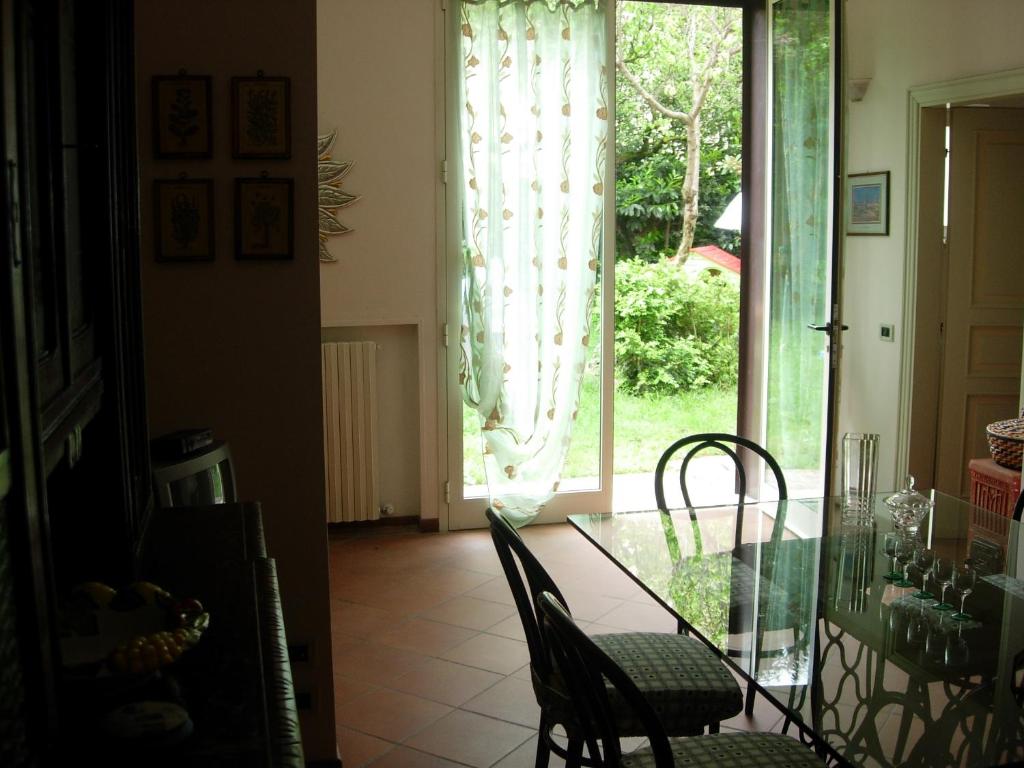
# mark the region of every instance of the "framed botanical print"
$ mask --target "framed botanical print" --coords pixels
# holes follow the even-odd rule
[[[232,77],[232,134],[233,154],[234,158],[287,159],[291,156],[290,79],[285,77],[264,77],[261,72],[256,78]]]
[[[276,260],[293,258],[293,182],[291,178],[236,178],[235,183],[235,232],[236,258],[246,260]]]
[[[172,180],[156,180],[154,184],[155,216],[155,248],[157,261],[169,262],[210,261],[214,259],[213,182],[209,179],[176,179]]]
[[[212,157],[211,92],[211,78],[207,76],[178,75],[174,76],[157,76],[152,79],[153,101],[153,131],[154,153],[157,158],[185,159],[192,158],[208,158]]]

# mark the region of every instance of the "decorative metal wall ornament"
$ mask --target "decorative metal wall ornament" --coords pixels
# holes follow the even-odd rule
[[[346,207],[359,200],[361,196],[349,193],[340,189],[344,178],[352,168],[353,162],[341,162],[331,160],[330,151],[336,136],[336,130],[327,135],[318,137],[318,189],[319,211],[319,261],[324,262],[337,262],[336,258],[330,254],[325,244],[328,237],[344,234],[353,230],[336,219],[337,210]]]

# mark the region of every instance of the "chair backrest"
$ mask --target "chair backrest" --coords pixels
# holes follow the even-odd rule
[[[748,449],[760,457],[773,472],[778,486],[779,500],[787,500],[788,494],[785,479],[778,463],[770,453],[755,442],[739,436],[725,433],[701,433],[684,437],[676,441],[662,454],[655,471],[655,491],[658,508],[664,510],[668,509],[665,498],[664,477],[666,468],[673,455],[687,447],[679,473],[679,482],[685,505],[693,507],[686,481],[687,470],[693,457],[702,450],[709,448],[717,449],[732,459],[738,476],[739,505],[744,505],[746,493],[746,473],[738,452],[740,448]]]
[[[1024,513],[1024,491],[1022,491],[1017,500],[1014,509],[1013,516],[1013,520],[1020,522]]]
[[[551,671],[550,655],[540,630],[535,598],[539,594],[546,591],[556,595],[564,606],[565,601],[552,579],[516,531],[500,513],[488,508],[485,513],[490,525],[491,536],[521,619],[531,659],[531,665],[540,682],[547,684]]]
[[[670,768],[674,763],[668,740],[657,714],[628,675],[577,626],[557,596],[549,592],[541,592],[536,601],[542,630],[556,668],[564,680],[593,765],[603,768],[614,768],[620,765],[622,757],[615,717],[608,698],[605,680],[615,687],[625,703],[643,726],[654,754],[656,768]]]

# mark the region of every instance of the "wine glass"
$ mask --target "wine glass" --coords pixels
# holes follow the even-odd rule
[[[928,617],[924,611],[924,607],[922,602],[920,610],[912,610],[909,617],[906,637],[908,645],[915,647],[919,647],[924,645],[927,638],[929,627]]]
[[[953,575],[955,568],[955,564],[952,558],[944,556],[937,556],[933,566],[933,580],[938,583],[941,588],[940,602],[934,606],[935,610],[940,611],[948,611],[953,610],[954,606],[945,601],[945,597],[946,591],[952,583]]]
[[[896,586],[905,588],[915,586],[908,576],[909,563],[913,560],[914,550],[914,540],[908,537],[900,537],[897,542],[896,549],[896,559],[901,568],[901,577],[895,582]]]
[[[899,579],[901,575],[896,569],[896,556],[899,537],[899,534],[895,532],[889,532],[884,535],[883,551],[886,557],[890,558],[890,572],[883,577],[886,581],[893,582]]]
[[[922,544],[915,550],[914,559],[914,564],[920,572],[922,577],[921,589],[913,595],[914,597],[924,601],[932,598],[933,594],[927,590],[927,582],[933,566],[935,558],[935,554],[932,549]]]
[[[964,621],[973,617],[964,611],[964,605],[967,597],[973,590],[976,584],[977,578],[977,574],[970,561],[965,561],[961,567],[954,570],[952,585],[955,594],[960,597],[960,608],[958,612],[953,614],[951,618],[958,621]]]
[[[962,666],[969,661],[970,654],[968,644],[962,635],[962,625],[960,625],[956,633],[951,633],[947,636],[945,652],[945,665],[953,667]]]
[[[929,627],[925,645],[925,656],[931,662],[937,665],[942,664],[945,658],[946,642],[946,630],[943,624],[945,617],[945,613],[939,613],[936,621],[931,622]]]

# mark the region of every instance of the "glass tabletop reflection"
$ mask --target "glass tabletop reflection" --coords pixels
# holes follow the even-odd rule
[[[707,508],[570,516],[569,522],[678,618],[681,626],[717,650],[800,730],[845,764],[861,766],[988,766],[1024,763],[1024,557],[1018,558],[1023,530],[1018,522],[937,493],[933,511],[915,532],[895,531],[881,495],[875,498],[873,516],[857,522],[843,522],[840,499],[812,499]],[[964,598],[967,619],[954,618],[958,611],[938,609],[943,589],[934,564],[944,558],[960,566],[969,559],[979,578]],[[919,568],[913,554],[897,561],[891,540],[897,539],[907,551],[928,550]],[[895,565],[910,581],[887,579]],[[954,599],[953,585],[946,584],[945,598]]]

